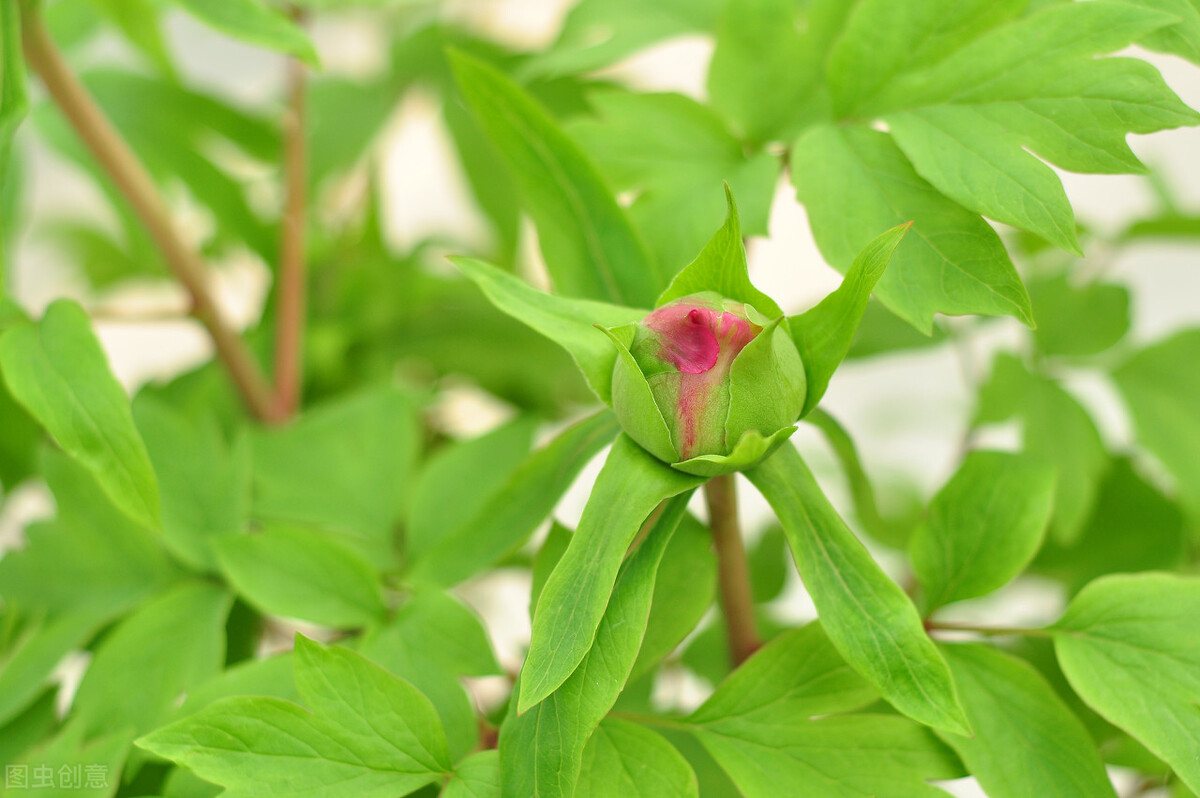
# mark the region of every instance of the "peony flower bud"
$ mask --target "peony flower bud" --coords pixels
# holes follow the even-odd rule
[[[621,352],[613,371],[613,406],[626,432],[646,449],[683,470],[705,475],[748,467],[790,434],[803,405],[805,390],[804,370],[798,353],[782,319],[772,321],[745,304],[708,292],[685,296],[653,311],[637,324],[609,331]]]

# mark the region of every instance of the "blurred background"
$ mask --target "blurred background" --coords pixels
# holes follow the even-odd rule
[[[415,271],[435,279],[452,271],[443,256],[458,252],[489,254],[538,284],[547,282],[533,229],[514,209],[479,187],[503,171],[473,144],[460,106],[451,94],[438,48],[448,40],[503,52],[547,51],[549,57],[572,58],[559,39],[571,0],[447,0],[436,5],[414,1],[385,9],[320,13],[309,25],[324,68],[312,77],[310,108],[312,167],[319,176],[315,215],[323,230],[309,242],[313,273],[306,393],[317,399],[373,370],[394,368],[439,387],[434,424],[449,439],[479,435],[528,408],[547,410],[546,437],[587,404],[586,394],[563,374],[564,358],[544,342],[514,333],[513,346],[527,347],[529,373],[491,375],[452,334],[414,345],[432,326],[457,324],[460,299],[439,315],[437,303],[423,304],[415,319],[389,316],[437,287],[402,275]],[[167,196],[187,236],[209,255],[215,291],[239,328],[253,329],[270,304],[272,241],[265,221],[281,203],[277,176],[258,128],[282,113],[285,59],[226,38],[176,10],[163,13],[163,30],[180,83],[196,95],[220,98],[248,115],[242,148],[199,135],[172,117],[174,101],[148,77],[141,92],[129,89],[151,58],[98,19],[88,3],[60,0],[48,7],[56,36],[97,91],[142,96],[115,120],[155,171],[210,180],[203,192],[183,179],[166,179]],[[89,310],[118,377],[130,392],[189,373],[209,361],[212,346],[199,324],[185,317],[186,295],[163,272],[145,241],[128,238],[128,222],[78,158],[78,146],[53,110],[40,105],[18,139],[26,202],[16,230],[10,292],[33,314],[59,296],[76,297]],[[977,393],[998,350],[1023,351],[1030,333],[1013,319],[939,320],[939,334],[925,342],[877,307],[878,335],[904,338],[901,347],[864,340],[834,378],[822,405],[850,431],[885,514],[901,515],[920,505],[949,477],[967,445],[1020,446],[1015,422],[973,427]],[[1070,268],[1073,279],[1103,278],[1129,288],[1131,329],[1122,346],[1136,347],[1200,322],[1200,128],[1129,137],[1134,152],[1154,171],[1148,176],[1061,175],[1085,235],[1083,262],[1001,229],[1024,276]],[[824,263],[785,173],[767,214],[769,234],[749,240],[751,279],[790,313],[806,309],[840,284],[840,275]],[[594,72],[578,64],[587,80],[703,98],[712,37],[686,33],[637,49]],[[465,584],[458,593],[483,615],[504,666],[519,668],[528,635],[529,572],[511,568]],[[994,596],[957,606],[958,619],[1034,626],[1056,618],[1067,597],[1061,584],[1028,576]],[[1110,452],[1130,449],[1133,426],[1109,379],[1096,368],[1066,366],[1055,376],[1090,411]],[[795,439],[837,506],[854,515],[851,491],[831,449],[815,428],[804,426]],[[25,522],[52,511],[52,498],[29,483],[2,506],[0,546],[14,545]],[[578,80],[544,78],[537,93],[568,126],[589,114]],[[1200,109],[1200,71],[1175,57],[1140,51],[1187,104]],[[712,689],[703,678],[681,667],[655,688],[663,706],[693,707]],[[816,617],[793,572],[770,610],[781,622]],[[601,458],[595,460],[554,513],[566,526],[575,526]],[[747,535],[756,539],[771,518],[765,504],[743,483],[740,492]],[[1176,225],[1161,235],[1125,235],[1136,226],[1170,217]],[[872,551],[901,580],[897,554],[875,544]],[[484,701],[507,688],[482,679],[474,686]],[[348,334],[338,326],[347,313],[361,316],[362,325]],[[223,179],[244,186],[222,206]],[[349,277],[326,264],[362,261]],[[163,153],[163,139],[181,145],[185,155]],[[981,795],[966,783],[952,786],[960,795]],[[484,322],[462,335],[488,334]],[[706,188],[720,205],[721,185]]]

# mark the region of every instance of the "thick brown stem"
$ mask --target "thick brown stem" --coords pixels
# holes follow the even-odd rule
[[[120,191],[150,233],[168,266],[187,291],[192,305],[190,314],[204,325],[213,341],[217,356],[227,369],[236,387],[252,414],[261,420],[274,421],[278,417],[270,386],[257,363],[238,335],[225,321],[207,286],[205,266],[198,255],[185,244],[175,229],[167,207],[146,170],[87,92],[58,51],[33,3],[24,3],[22,7],[22,37],[27,60],[79,136]]]
[[[285,204],[281,227],[281,237],[277,281],[277,311],[274,368],[275,398],[278,411],[285,418],[294,415],[300,405],[306,294],[305,253],[307,161],[305,123],[306,68],[297,59],[289,60],[287,82],[288,104],[284,122],[284,154]]]
[[[705,486],[705,491],[718,566],[720,600],[726,624],[729,649],[733,666],[737,667],[760,647],[754,615],[754,605],[747,560],[739,528],[734,475],[713,477]]]

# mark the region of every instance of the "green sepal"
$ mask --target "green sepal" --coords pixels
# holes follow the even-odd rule
[[[757,465],[768,457],[797,430],[797,426],[789,426],[775,432],[770,437],[765,437],[755,429],[747,430],[741,437],[729,455],[702,455],[680,462],[672,464],[672,468],[691,475],[706,477],[713,477],[747,470]]]
[[[451,257],[451,262],[479,287],[494,306],[566,349],[583,373],[590,387],[604,403],[611,404],[611,383],[616,353],[595,328],[598,323],[612,327],[640,321],[649,311],[595,301],[562,297],[542,292],[495,266],[475,258]]]
[[[800,354],[807,377],[808,386],[801,417],[812,411],[823,396],[833,374],[849,351],[866,308],[871,292],[883,273],[897,247],[912,226],[912,221],[892,228],[869,242],[856,257],[840,286],[817,305],[804,313],[788,319],[795,345]]]
[[[679,459],[679,454],[671,440],[670,430],[655,401],[650,386],[628,347],[632,341],[633,327],[626,327],[610,330],[596,325],[611,339],[616,351],[616,358],[613,370],[611,386],[612,407],[624,431],[637,443],[656,457],[665,462],[672,463]]]
[[[677,274],[656,302],[656,307],[661,307],[675,300],[701,292],[715,292],[721,296],[763,309],[772,319],[782,316],[783,312],[771,298],[754,287],[749,279],[747,259],[736,206],[730,188],[726,182],[725,189],[728,210],[725,223],[712,237],[697,257]]]
[[[726,441],[740,441],[749,430],[770,431],[778,430],[795,422],[805,405],[807,382],[803,363],[784,320],[780,318],[769,323],[736,357],[730,369],[730,404],[725,426]]]

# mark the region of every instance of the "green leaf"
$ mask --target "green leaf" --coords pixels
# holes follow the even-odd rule
[[[494,266],[472,258],[453,258],[452,262],[479,286],[496,307],[557,343],[569,352],[584,375],[593,391],[606,403],[610,403],[613,364],[616,360],[616,352],[603,332],[594,326],[615,327],[641,320],[649,311],[548,294],[537,290],[515,277]]]
[[[1019,16],[1029,0],[931,0],[910,6],[898,7],[879,0],[864,0],[855,4],[829,57],[828,78],[834,113],[840,117],[849,117],[874,98],[899,75],[936,63],[998,25]],[[887,17],[889,24],[881,25],[878,20]]]
[[[828,635],[844,658],[870,681],[893,706],[919,722],[958,734],[970,733],[956,697],[953,682],[947,666],[923,628],[919,614],[908,597],[883,572],[833,509],[794,447],[785,445],[763,464],[747,474],[776,512],[787,536],[800,575],[813,600]]]
[[[838,653],[819,622],[812,622],[803,627],[789,630],[778,635],[723,681],[705,703],[688,718],[688,722],[717,734],[738,737],[754,729],[767,729],[801,719],[858,709],[874,701],[879,695]]]
[[[1195,635],[1195,623],[1200,614],[1200,579],[1163,574],[1109,575],[1090,584],[1073,599],[1064,615],[1053,628],[1058,659],[1072,687],[1093,709],[1146,745],[1155,754],[1167,762],[1193,791],[1200,791],[1200,761],[1196,759],[1195,740],[1200,739],[1200,636]]]
[[[689,495],[682,495],[669,501],[651,531],[622,566],[593,639],[588,640],[589,648],[579,665],[560,687],[531,709],[518,716],[516,702],[510,702],[509,713],[501,729],[500,742],[503,794],[507,798],[571,796],[578,779],[587,738],[606,716],[627,683],[646,632],[656,586],[656,574],[685,509]],[[522,675],[515,690],[520,692]]]
[[[493,655],[486,633],[477,617],[451,597],[438,591],[420,591],[402,606],[392,622],[367,632],[359,648],[360,653],[413,685],[429,699],[437,712],[445,731],[451,760],[457,760],[475,748],[479,741],[479,724],[474,703],[459,680],[459,676],[495,675],[502,672]]]
[[[382,620],[386,613],[378,576],[371,563],[355,550],[337,538],[314,530],[273,524],[261,532],[223,537],[213,542],[221,571],[235,589],[252,605],[265,613],[340,628],[357,628]]]
[[[7,764],[16,762],[19,756],[38,742],[50,737],[58,722],[55,705],[56,693],[55,689],[45,689],[39,697],[9,721],[0,722],[0,763]]]
[[[1101,484],[1091,516],[1078,538],[1069,546],[1061,546],[1051,540],[1044,545],[1034,562],[1034,571],[1047,574],[1065,583],[1070,594],[1075,594],[1089,582],[1106,574],[1179,569],[1186,560],[1187,540],[1181,508],[1138,474],[1129,459],[1118,458]]]
[[[307,34],[297,25],[280,12],[275,10],[259,0],[173,0],[179,5],[198,19],[217,30],[249,44],[293,55],[313,66],[320,66],[319,58]]]
[[[1055,488],[1055,468],[1008,452],[974,451],[969,453],[956,473],[932,500],[925,521],[918,527],[909,543],[909,553],[923,592],[923,605],[927,615],[944,604],[985,595],[1005,585],[1027,567],[1040,547],[1051,514]]]
[[[601,329],[609,337],[616,354],[616,360],[612,374],[611,396],[612,406],[623,431],[655,457],[666,463],[676,463],[679,459],[679,453],[671,432],[642,370],[629,348],[633,341],[635,332],[632,324],[618,330]]]
[[[576,119],[566,128],[600,168],[615,190],[636,195],[628,211],[660,264],[670,273],[693,258],[720,224],[726,210],[717,187],[726,181],[740,201],[741,217],[746,235],[765,235],[780,170],[779,158],[767,152],[748,154],[716,112],[690,98],[676,94],[646,94],[607,89],[587,95],[595,116]],[[772,314],[773,302],[751,302],[764,313]]]
[[[695,629],[712,605],[716,594],[717,568],[710,529],[690,515],[685,515],[667,547],[654,584],[654,593],[643,639],[629,681],[636,681],[668,655]],[[779,561],[781,568],[784,560],[780,557]]]
[[[41,429],[33,418],[14,400],[2,378],[0,378],[0,418],[5,419],[0,431],[0,489],[7,493],[35,472],[36,453],[43,438]]]
[[[601,723],[589,740],[584,751],[579,783],[574,794],[578,798],[699,798],[699,788],[695,774],[686,760],[672,745],[655,732],[628,721],[610,718]]]
[[[864,706],[876,698],[876,692],[841,658],[818,622],[782,633],[734,672],[686,722],[701,743],[721,765],[747,797],[822,795],[837,796],[881,796],[942,795],[923,782],[931,778],[953,778],[960,773],[952,754],[930,732],[899,716],[830,715]]]
[[[175,720],[192,714],[223,698],[247,695],[276,697],[296,702],[300,700],[293,677],[293,655],[291,650],[259,659],[246,661],[229,668],[210,679],[188,690],[186,699],[170,719]]]
[[[932,328],[931,334],[922,334],[895,314],[888,310],[877,300],[872,300],[868,303],[847,358],[852,359],[867,358],[935,346],[945,341],[947,336],[943,328],[939,325]]]
[[[1034,337],[1040,351],[1045,354],[1072,357],[1094,355],[1109,349],[1120,341],[1130,329],[1130,293],[1124,286],[1097,282],[1076,286],[1063,274],[1035,280],[1028,283],[1038,323]]]
[[[25,752],[18,762],[27,766],[30,777],[28,781],[29,789],[13,788],[8,794],[39,796],[71,795],[80,798],[109,798],[121,784],[121,771],[131,744],[128,730],[85,740],[82,727],[69,725],[62,728],[58,734],[42,744]],[[74,784],[76,771],[80,777],[78,787],[38,789],[33,786],[39,782],[33,772],[39,768],[43,774],[51,774],[50,781],[58,785],[65,767]],[[101,785],[90,783],[88,774],[98,774]]]
[[[1086,411],[1073,397],[1054,381],[1031,373],[1013,355],[999,355],[995,361],[992,375],[981,389],[976,423],[1002,421],[1015,416],[1022,422],[1023,452],[1031,457],[1057,467],[1057,485],[1051,529],[1052,539],[1067,545],[1077,537],[1091,511],[1099,484],[1109,465],[1109,459],[1095,425]]]
[[[631,0],[582,0],[570,9],[556,41],[543,52],[534,55],[525,68],[532,75],[563,75],[589,71],[609,65],[655,42],[685,33],[710,30],[715,24],[723,0],[658,0],[652,4]]]
[[[544,446],[534,451],[512,472],[501,489],[468,520],[441,538],[410,566],[409,576],[412,581],[446,587],[466,579],[522,545],[548,515],[586,464],[617,435],[619,428],[611,413],[604,411],[577,422]]]
[[[997,234],[985,221],[944,195],[919,177],[887,134],[854,126],[813,125],[794,145],[791,154],[791,173],[798,199],[805,205],[816,242],[831,265],[846,273],[856,256],[881,231],[909,221],[915,222],[908,244],[876,284],[876,296],[890,309],[923,332],[930,333],[934,314],[1012,315],[1029,324],[1033,323],[1029,298]]]
[[[529,606],[529,616],[531,620],[538,601],[547,580],[568,546],[573,531],[554,519],[546,536],[533,558],[531,578],[532,579]]]
[[[59,614],[50,619],[41,618],[30,621],[7,650],[0,652],[0,728],[27,708],[35,701],[55,669],[68,653],[83,646],[114,613],[106,609],[99,610],[84,606],[76,610]]]
[[[655,303],[659,307],[692,294],[713,291],[722,297],[747,304],[771,319],[776,319],[783,315],[782,310],[771,298],[754,287],[750,280],[742,230],[737,207],[732,190],[726,183],[725,194],[727,211],[724,224],[708,241],[697,257],[676,274]]]
[[[150,397],[138,397],[133,406],[134,419],[145,444],[157,475],[162,508],[164,543],[173,554],[196,570],[214,572],[218,566],[211,546],[218,537],[232,535],[242,530],[248,517],[250,496],[250,473],[249,450],[243,445],[228,447],[213,415],[191,420],[165,403]]]
[[[298,636],[295,657],[296,684],[309,710],[279,699],[241,697],[222,699],[191,716],[139,739],[136,745],[194,770],[200,777],[226,787],[229,798],[278,795],[336,798],[350,789],[361,798],[391,798],[411,792],[452,771],[445,740],[432,706],[414,687],[346,649],[324,647]]]
[[[416,401],[400,389],[388,386],[363,390],[312,409],[287,428],[255,431],[250,435],[254,461],[254,487],[253,512],[257,518],[310,525],[335,532],[378,567],[392,567],[396,558],[393,529],[406,508],[408,489],[420,442]]]
[[[779,597],[785,588],[790,564],[787,549],[787,541],[781,527],[773,523],[763,532],[754,545],[750,546],[747,553],[748,566],[751,576],[753,595],[755,603],[768,603]]]
[[[119,28],[128,40],[144,54],[161,73],[170,76],[174,74],[173,64],[161,31],[160,20],[161,5],[153,0],[89,0],[97,9]]]
[[[1200,329],[1180,331],[1170,338],[1141,350],[1117,369],[1113,376],[1133,418],[1138,442],[1163,463],[1174,477],[1178,499],[1193,518],[1200,518],[1200,461],[1195,454],[1200,451],[1200,409],[1196,401],[1200,385],[1200,372],[1187,364],[1194,364],[1200,356]]]
[[[32,523],[25,531],[28,546],[7,552],[0,560],[0,592],[7,600],[28,608],[43,608],[53,614],[80,612],[116,615],[161,589],[178,575],[156,536],[116,508],[89,472],[62,453],[46,449],[39,470],[51,489],[58,510],[55,520]]]
[[[1068,170],[1112,173],[1144,170],[1123,141],[1128,132],[1145,133],[1200,121],[1200,117],[1179,101],[1150,64],[1130,59],[1095,60],[1094,56],[1115,50],[1172,21],[1172,17],[1124,4],[1057,4],[983,32],[1020,8],[1009,2],[997,7],[973,1],[958,12],[975,19],[945,19],[931,6],[909,17],[918,24],[897,26],[891,40],[866,61],[843,65],[841,74],[865,75],[865,94],[879,93],[854,112],[860,118],[881,118],[918,173],[944,194],[968,209],[1032,232],[1068,250],[1080,253],[1072,210],[1057,175],[1028,149]],[[851,23],[842,42],[857,55],[880,39],[873,24],[864,22],[861,30]],[[942,48],[933,62],[903,53],[908,35],[921,44],[933,41]],[[874,15],[888,7],[876,1],[856,11]],[[948,27],[952,36],[936,40]]]
[[[805,121],[826,116],[828,101],[820,87],[825,58],[850,7],[839,0],[812,2],[802,7],[791,0],[744,0],[738,3],[726,3],[716,29],[716,46],[707,77],[707,90],[713,107],[730,119],[739,136],[755,144],[785,139],[799,129]]]
[[[0,176],[0,190],[4,189],[10,175],[10,152],[13,135],[28,111],[28,100],[25,79],[25,67],[21,44],[21,27],[19,7],[16,0],[1,0],[0,5]],[[0,247],[7,247],[6,230],[0,234]],[[5,282],[2,269],[0,269],[0,292]],[[5,260],[0,256],[0,264]]]
[[[427,461],[414,486],[413,498],[405,531],[405,555],[412,560],[419,560],[429,548],[473,518],[504,486],[529,453],[537,423],[532,417],[520,417],[478,438],[448,445]],[[469,490],[462,490],[464,485],[470,486]]]
[[[503,74],[478,60],[456,52],[451,54],[451,63],[462,94],[510,170],[527,208],[538,229],[540,245],[556,288],[562,294],[634,305],[648,305],[662,288],[666,277],[655,268],[629,221],[594,166],[537,102]]]
[[[454,773],[441,793],[439,798],[501,798],[501,789],[499,752],[493,749],[474,753],[456,765]]]
[[[187,690],[221,671],[225,655],[225,622],[233,599],[228,592],[216,585],[190,581],[146,603],[122,621],[100,643],[71,705],[71,719],[85,727],[90,734],[131,728],[142,734],[162,722],[174,704]]]
[[[0,368],[13,397],[52,434],[63,450],[89,469],[116,505],[134,519],[153,529],[161,525],[157,482],[146,449],[134,425],[127,396],[111,372],[105,355],[93,333],[86,313],[74,302],[61,300],[50,305],[39,323],[15,325],[0,337]]]
[[[872,290],[883,274],[896,249],[911,227],[909,223],[894,228],[873,239],[855,258],[840,286],[814,307],[799,315],[788,317],[788,323],[805,371],[808,386],[802,417],[814,409],[822,397],[835,371],[850,350]]]
[[[559,687],[575,670],[588,651],[609,600],[624,555],[640,526],[661,501],[698,486],[703,480],[673,471],[622,434],[617,440],[595,484],[577,530],[564,555],[546,583],[535,612],[530,650],[523,667],[517,711],[525,712]]]
[[[1200,7],[1190,0],[1139,0],[1140,5],[1157,9],[1176,18],[1177,22],[1158,29],[1140,39],[1138,44],[1151,50],[1179,55],[1196,64],[1200,64]]]
[[[994,798],[1023,798],[1030,795],[1067,798],[1078,796],[1116,796],[1094,743],[1086,729],[1038,672],[1026,663],[986,645],[943,645],[942,651],[950,665],[963,706],[975,735],[970,738],[947,734],[940,735],[947,744],[954,748],[986,793]]]

